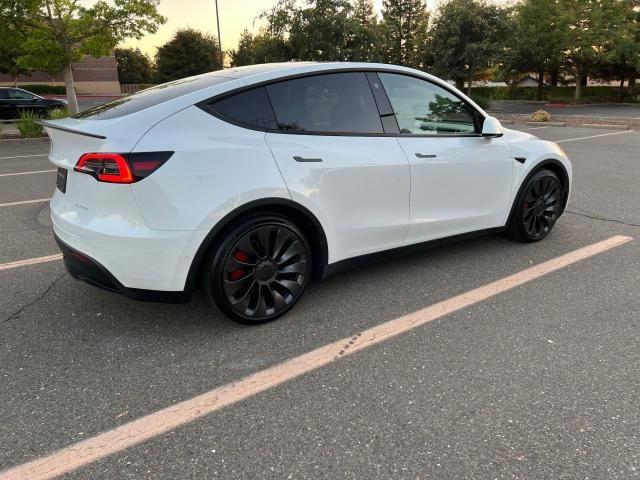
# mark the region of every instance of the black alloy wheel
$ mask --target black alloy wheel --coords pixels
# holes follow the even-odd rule
[[[564,194],[561,183],[556,174],[548,170],[540,170],[529,180],[516,204],[508,229],[509,236],[522,241],[537,241],[546,237],[550,232],[563,211]]]
[[[303,293],[311,273],[311,256],[308,244],[301,231],[287,219],[269,216],[257,218],[244,223],[233,230],[222,243],[222,247],[216,256],[209,277],[207,292],[211,294],[217,306],[228,316],[240,322],[254,324],[272,320],[282,315],[294,305]]]

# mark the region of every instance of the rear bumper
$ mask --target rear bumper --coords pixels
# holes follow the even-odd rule
[[[65,266],[70,274],[75,278],[86,282],[97,287],[116,293],[122,294],[131,299],[141,301],[172,303],[185,303],[189,301],[191,297],[191,291],[163,291],[128,288],[123,285],[100,263],[89,256],[71,247],[63,241],[54,233],[55,239],[63,255]]]

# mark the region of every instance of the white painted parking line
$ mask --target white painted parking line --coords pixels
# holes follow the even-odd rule
[[[256,395],[369,347],[388,340],[450,314],[467,308],[551,273],[629,242],[633,238],[620,235],[573,251],[409,314],[373,327],[347,338],[329,344],[238,380],[120,426],[111,430],[61,449],[49,455],[15,467],[0,474],[0,480],[37,479],[43,480],[54,478],[175,429],[224,408]]]
[[[601,137],[615,135],[619,135],[624,134],[631,133],[634,131],[630,130],[626,130],[628,131],[621,131],[603,134],[575,138],[555,141],[555,143],[561,143],[575,141],[588,139]]]
[[[52,173],[57,171],[54,169],[48,169],[50,170],[33,171],[23,172],[0,174],[0,177],[4,177],[22,175],[37,174],[48,173]]]
[[[51,199],[47,198],[44,198],[46,199],[39,199],[20,201],[6,203],[2,203],[1,202],[0,207],[6,207],[19,205],[30,204],[36,203],[47,202]]]
[[[48,153],[44,153],[46,154],[40,154],[24,155],[12,156],[0,157],[0,160],[7,159],[26,158],[41,157],[45,156],[44,157],[48,156]]]
[[[5,270],[17,268],[32,265],[50,262],[55,261],[62,259],[62,254],[56,254],[54,255],[34,258],[16,261],[8,263],[0,264],[0,270]]]

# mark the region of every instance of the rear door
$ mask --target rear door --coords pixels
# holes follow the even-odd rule
[[[408,163],[394,137],[386,134],[366,75],[362,72],[345,72],[341,73],[327,73],[288,80],[265,86],[276,116],[277,128],[268,132],[266,138],[293,199],[306,207],[317,216],[325,228],[329,247],[329,262],[400,246],[408,229],[410,176]]]
[[[507,144],[500,138],[483,138],[480,134],[482,117],[472,106],[449,90],[426,80],[407,75],[381,72],[379,76],[393,108],[400,130],[398,140],[410,164],[411,174],[411,226],[404,244],[416,243],[504,225],[510,204],[513,162]]]

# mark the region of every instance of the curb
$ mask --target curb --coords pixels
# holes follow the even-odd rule
[[[550,122],[552,121],[544,122],[536,122],[528,121],[527,120],[526,125],[533,126],[539,126],[560,127],[566,127],[566,123],[562,122]]]
[[[34,145],[49,144],[49,138],[46,136],[38,138],[26,138],[4,139],[0,138],[0,145],[6,144],[13,145]]]

